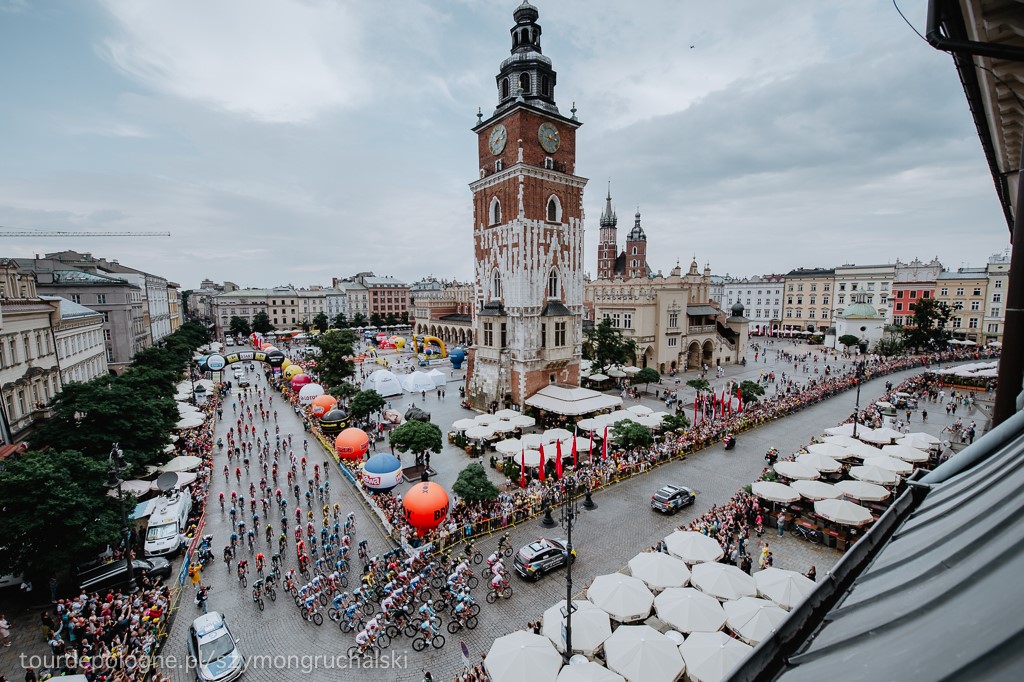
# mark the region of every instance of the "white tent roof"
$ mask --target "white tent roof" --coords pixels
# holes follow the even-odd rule
[[[436,385],[434,380],[424,372],[416,371],[410,374],[404,375],[401,379],[401,384],[405,391],[410,392],[435,391]]]
[[[526,400],[526,405],[558,414],[573,416],[621,406],[622,402],[621,398],[586,389],[551,384],[545,387]]]
[[[427,372],[427,376],[431,379],[436,387],[444,386],[447,382],[447,378],[444,373],[435,368]]]
[[[396,375],[387,370],[382,369],[374,372],[363,381],[363,390],[373,390],[384,397],[399,395],[403,394],[403,388]]]

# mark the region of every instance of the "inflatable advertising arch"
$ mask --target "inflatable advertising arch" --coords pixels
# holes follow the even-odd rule
[[[420,348],[418,338],[416,335],[412,335],[413,345],[413,351],[417,354],[425,353],[428,349],[428,344],[432,342],[436,344],[440,350],[440,355],[430,354],[436,359],[442,359],[448,356],[447,355],[446,346],[442,340],[434,336],[426,336],[422,337],[422,349]]]
[[[225,354],[215,354],[208,356],[199,363],[200,371],[219,372],[229,365],[240,362],[263,362],[275,370],[279,370],[285,360],[284,353],[276,349],[268,352],[262,351],[244,351]]]

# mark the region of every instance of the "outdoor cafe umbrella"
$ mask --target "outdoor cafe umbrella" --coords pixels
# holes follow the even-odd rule
[[[622,367],[622,371],[624,371],[627,375],[632,376],[638,374],[641,370],[641,368],[633,366]]]
[[[924,450],[929,450],[941,444],[940,440],[929,434],[921,432],[914,432],[906,435],[902,438],[896,441],[897,444],[904,445]]]
[[[850,423],[846,423],[835,427],[827,428],[823,431],[830,436],[852,436],[854,424]]]
[[[463,431],[481,425],[474,419],[470,419],[464,418],[453,422],[452,427],[459,431]]]
[[[827,499],[814,502],[814,513],[828,520],[842,525],[861,526],[872,522],[873,518],[868,509],[847,500],[835,499]]]
[[[866,442],[883,445],[890,444],[897,438],[902,438],[903,434],[890,428],[883,427],[864,434],[858,433],[858,438]]]
[[[686,584],[691,573],[683,561],[662,552],[641,552],[628,561],[628,566],[633,577],[639,578],[653,590],[660,590],[671,587],[680,587]]]
[[[730,600],[756,595],[756,585],[752,577],[734,565],[714,562],[695,565],[691,570],[691,584],[707,594],[722,600]]]
[[[716,562],[725,554],[716,540],[696,531],[688,531],[678,530],[665,537],[666,546],[669,552],[689,564],[695,564],[705,562]]]
[[[505,420],[500,420],[488,426],[496,433],[508,433],[513,431],[517,428],[511,421]]]
[[[555,681],[562,664],[562,658],[547,638],[522,629],[494,640],[484,660],[484,666],[491,682],[521,682],[526,679],[532,682]]]
[[[494,416],[502,420],[509,420],[521,414],[515,410],[505,408],[494,413]]]
[[[869,458],[864,460],[864,466],[875,466],[892,471],[898,474],[904,475],[912,473],[914,469],[913,465],[903,460],[883,455],[881,456]]]
[[[588,437],[577,436],[575,440],[576,444],[577,450],[578,455],[588,453],[592,445],[592,441]]]
[[[573,434],[568,430],[561,428],[547,429],[543,434],[544,442],[547,443],[553,443],[557,441],[566,441],[572,438]]]
[[[627,376],[627,375],[623,370],[618,367],[613,367],[607,370],[608,376],[614,378],[623,378]]]
[[[121,483],[121,488],[124,494],[133,494],[137,497],[147,493],[151,490],[151,485],[155,484],[153,481],[137,480],[128,480]],[[116,498],[118,494],[116,487],[108,490],[108,495]]]
[[[791,461],[778,461],[773,466],[774,470],[781,476],[793,480],[812,480],[820,478],[820,472],[811,467]]]
[[[840,459],[844,457],[846,450],[842,445],[834,443],[825,442],[823,443],[815,443],[806,447],[807,452],[825,456],[834,459]]]
[[[688,637],[684,643],[678,647],[685,663],[687,675],[692,682],[718,682],[724,679],[733,669],[747,658],[752,650],[751,646],[736,639],[723,632],[697,632]]]
[[[822,472],[827,472],[831,473],[840,471],[842,467],[841,463],[829,456],[814,452],[797,454],[796,463],[810,467]]]
[[[794,502],[800,499],[800,494],[788,485],[772,481],[757,481],[752,484],[752,492],[756,496],[769,501],[786,504]]]
[[[168,454],[175,452],[176,448],[174,444],[166,444],[162,450],[163,453]]]
[[[518,461],[525,461],[525,466],[529,468],[539,467],[541,456],[539,450],[527,449],[521,452],[521,459]]]
[[[648,428],[655,429],[660,429],[663,424],[663,419],[659,417],[647,416],[639,416],[633,420],[637,423]]]
[[[557,678],[557,682],[625,682],[625,678],[618,674],[593,661],[576,661],[570,660],[570,664],[562,668]]]
[[[611,634],[610,618],[606,612],[587,600],[573,600],[576,610],[572,615],[572,650],[591,657]],[[566,603],[564,598],[544,612],[542,632],[554,645],[560,651],[564,651],[563,637],[566,618],[562,613]]]
[[[639,416],[645,416],[650,415],[654,412],[652,409],[642,404],[639,404],[628,407],[627,410]]]
[[[791,483],[791,488],[797,491],[801,496],[810,500],[833,499],[840,497],[843,494],[832,485],[821,481],[798,480]]]
[[[628,625],[619,627],[605,642],[605,657],[608,668],[622,675],[631,682],[673,682],[681,678],[685,670],[685,665],[677,646],[671,639],[648,625]]]
[[[191,416],[181,419],[176,423],[174,428],[177,430],[185,430],[201,426],[205,420],[205,415],[189,415]]]
[[[485,439],[493,437],[495,435],[495,431],[493,427],[488,425],[478,425],[465,431],[466,437],[472,439]]]
[[[533,427],[536,423],[535,418],[530,416],[520,414],[510,419],[509,422],[519,429]]]
[[[522,444],[528,448],[536,449],[546,442],[541,434],[533,433],[525,434],[521,437]]]
[[[929,460],[928,453],[916,448],[900,444],[898,445],[886,445],[881,448],[882,454],[890,457],[894,457],[909,462],[925,462]]]
[[[190,471],[196,469],[202,464],[202,460],[198,457],[192,456],[179,456],[172,459],[159,468],[161,472],[181,472]]]
[[[608,613],[612,618],[621,623],[626,623],[646,619],[650,613],[653,603],[654,595],[640,579],[620,573],[600,575],[594,579],[587,591],[587,596],[594,604]]]
[[[686,633],[699,632],[708,632],[720,630],[725,624],[726,616],[721,604],[717,599],[691,587],[668,588],[656,596],[654,603],[658,618],[674,628]]]
[[[771,567],[757,572],[753,575],[759,595],[769,599],[785,610],[789,610],[806,599],[816,586],[814,581],[795,571]]]
[[[638,416],[634,413],[624,409],[613,411],[613,412],[605,417],[608,421],[609,424],[627,420],[635,420]]]
[[[591,381],[596,382],[602,382],[607,380],[611,377],[601,373],[596,373],[584,378],[586,378]]]
[[[576,422],[576,428],[585,432],[592,431],[603,427],[603,422],[599,422],[599,420],[595,418],[585,418]]]
[[[504,455],[515,455],[520,453],[525,447],[520,439],[513,438],[500,441],[495,444],[496,451]]]
[[[494,423],[500,419],[492,414],[481,414],[474,417],[474,420],[477,425],[489,425]]]
[[[869,457],[877,456],[881,453],[880,449],[859,441],[850,438],[851,442],[843,443],[842,445],[845,451],[844,458],[852,458],[863,459]],[[829,437],[829,439],[834,438],[841,438],[846,439],[849,437]]]
[[[882,501],[889,498],[891,494],[884,487],[875,484],[857,480],[844,480],[836,483],[834,487],[847,497],[863,501],[875,502]]]
[[[850,476],[858,480],[881,485],[892,485],[896,484],[898,477],[896,473],[886,469],[876,466],[853,466],[849,472]]]
[[[727,627],[739,637],[750,644],[755,645],[772,634],[778,626],[787,616],[787,612],[769,600],[752,597],[744,597],[735,601],[726,602],[723,606],[727,615]]]

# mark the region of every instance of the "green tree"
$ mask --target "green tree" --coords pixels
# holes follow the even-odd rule
[[[343,313],[338,313],[334,318],[332,322],[332,326],[336,329],[344,329],[348,328],[349,324],[346,315]]]
[[[916,350],[939,348],[944,347],[950,337],[947,327],[953,311],[950,305],[946,302],[933,299],[920,299],[915,305],[913,320],[903,331],[905,345]]]
[[[401,313],[400,318],[400,323],[403,325],[409,325],[409,313],[407,309]]]
[[[258,311],[253,317],[251,325],[252,332],[263,334],[267,334],[276,328],[271,323],[268,314],[264,311]]]
[[[358,312],[353,315],[352,321],[350,325],[352,327],[364,327],[368,326],[367,318],[363,313]]]
[[[878,340],[876,344],[871,350],[872,353],[884,356],[894,356],[903,353],[905,349],[904,342],[902,336],[890,335]]]
[[[370,414],[380,411],[386,403],[385,399],[378,393],[372,389],[368,389],[357,392],[350,403],[350,412],[353,418],[360,420],[364,420],[368,418]]]
[[[327,316],[324,312],[320,312],[313,317],[312,324],[320,333],[326,332],[329,327],[329,321]]]
[[[838,338],[838,343],[842,345],[848,349],[859,344],[859,339],[856,335],[850,334],[844,334]]]
[[[632,384],[645,384],[645,392],[648,392],[650,382],[651,383],[659,382],[661,378],[659,373],[651,367],[643,368],[632,377]]]
[[[238,316],[231,316],[229,324],[229,333],[234,336],[244,338],[249,336],[252,332],[249,322],[245,318]]]
[[[683,413],[679,413],[674,415],[669,415],[662,418],[662,429],[667,432],[672,431],[679,432],[689,427],[690,423],[689,418]]]
[[[0,476],[0,525],[4,530],[3,540],[0,544],[0,575],[50,571],[74,564],[117,541],[120,528],[120,519],[116,500],[108,496],[105,487],[107,458],[92,457],[72,450],[28,451],[6,461]],[[133,503],[130,497],[125,504]],[[112,444],[107,443],[108,453]]]
[[[759,397],[764,395],[765,391],[763,387],[757,382],[749,380],[743,380],[740,385],[740,390],[744,404],[753,403],[757,402]]]
[[[598,324],[586,332],[583,347],[583,356],[592,361],[595,373],[602,372],[614,365],[629,363],[636,355],[636,344],[634,340],[625,338],[620,330],[614,327],[609,318],[605,318]]]
[[[708,381],[704,379],[693,379],[686,382],[686,385],[692,388],[699,393],[710,389],[710,385]]]
[[[385,319],[385,324],[389,326],[394,326],[398,324],[398,319],[397,315],[393,312],[388,312]]]
[[[461,471],[452,487],[452,491],[461,498],[470,501],[483,501],[495,499],[500,492],[489,479],[481,463],[471,463]]]
[[[439,427],[431,423],[410,419],[390,432],[390,442],[398,451],[403,453],[411,451],[417,453],[417,460],[428,451],[440,454],[442,447],[442,434]],[[359,398],[358,394],[352,403]]]
[[[308,333],[312,328],[312,323],[307,319],[303,319],[299,325],[304,333]]]
[[[352,359],[355,340],[355,333],[349,330],[333,330],[318,335],[310,341],[311,345],[319,350],[317,361],[317,370],[319,374],[321,384],[328,388],[341,384],[346,379],[354,374],[354,365]]]
[[[642,448],[650,446],[653,442],[653,435],[650,429],[631,420],[626,419],[616,423],[610,428],[614,436],[613,442],[619,447],[627,450],[637,448]]]
[[[356,385],[349,381],[341,381],[341,382],[328,388],[327,392],[336,398],[340,401],[346,400],[358,394],[360,389]]]
[[[384,318],[379,312],[375,312],[370,315],[370,324],[378,328],[384,325]]]

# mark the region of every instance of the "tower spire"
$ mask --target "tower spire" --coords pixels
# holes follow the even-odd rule
[[[608,189],[606,199],[606,206],[600,218],[600,227],[604,228],[609,227],[614,229],[617,225],[617,216],[612,206],[610,191],[610,178],[608,184]]]

